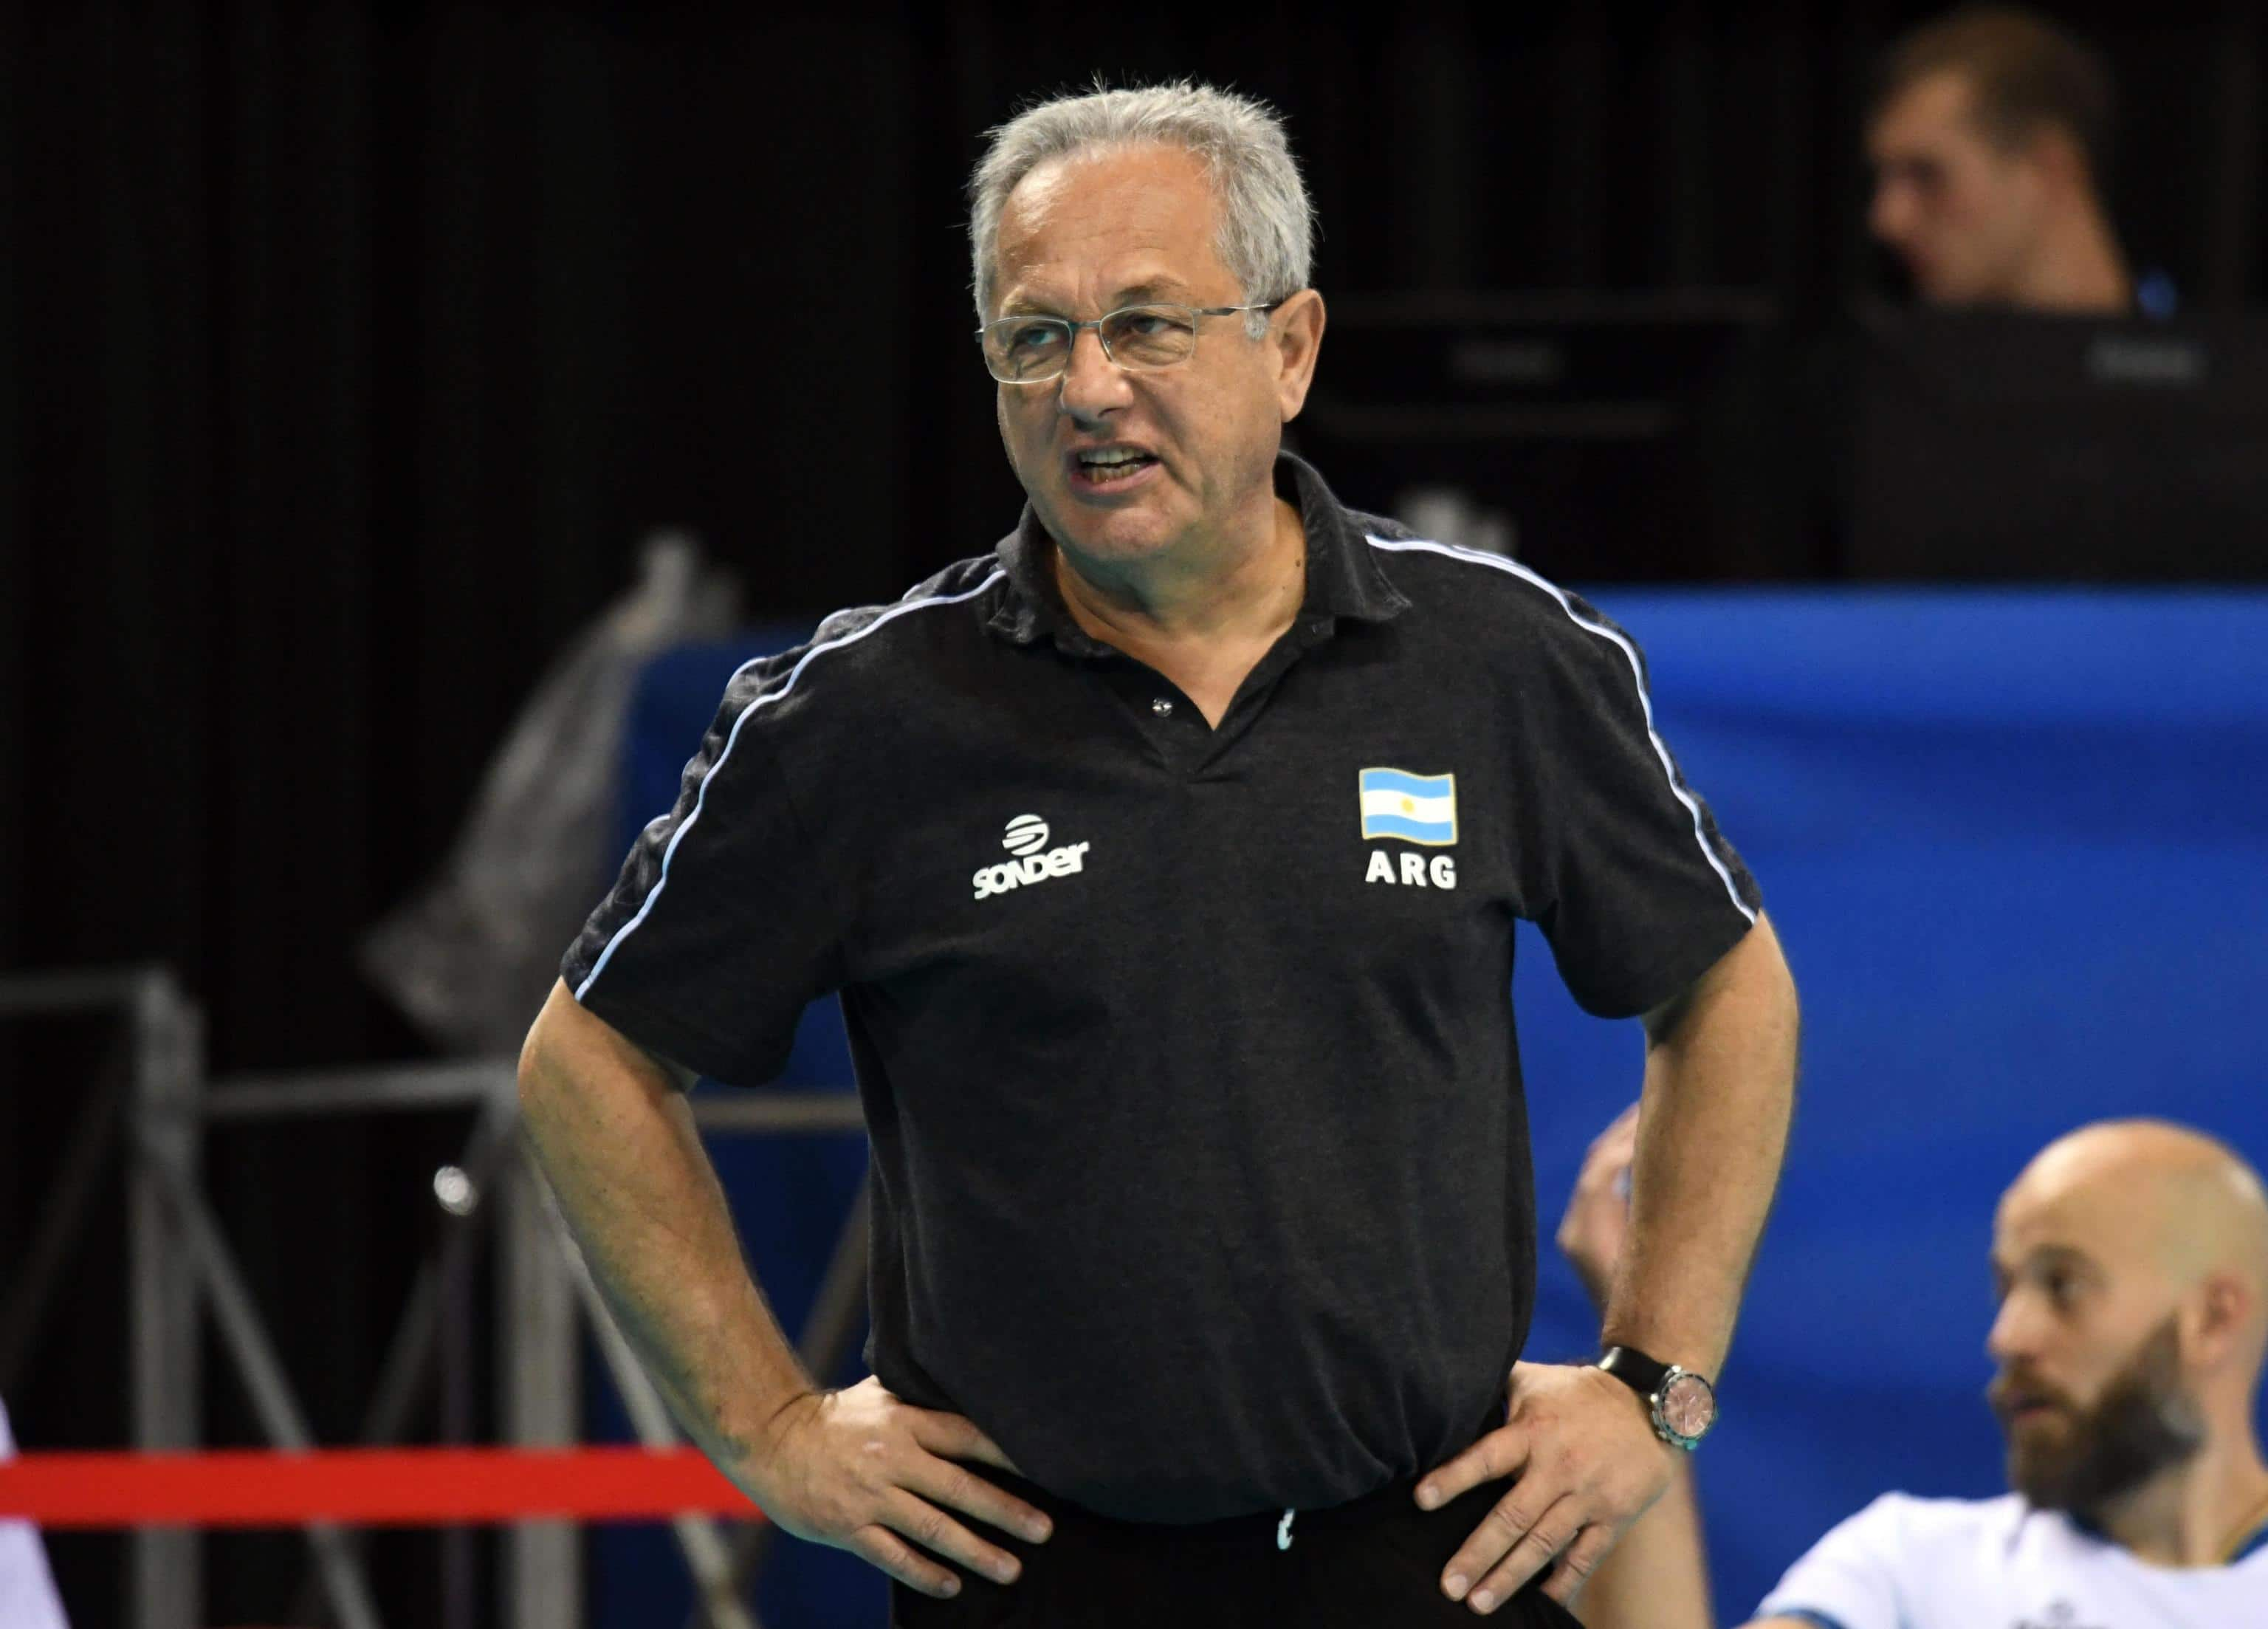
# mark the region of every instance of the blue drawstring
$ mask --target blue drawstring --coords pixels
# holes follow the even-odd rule
[[[1278,1551],[1287,1551],[1292,1544],[1292,1529],[1296,1511],[1291,1508],[1285,1508],[1276,1534]]]

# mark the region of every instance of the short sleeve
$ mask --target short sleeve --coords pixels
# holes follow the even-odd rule
[[[1911,1558],[1903,1512],[1906,1500],[1887,1493],[1832,1529],[1790,1568],[1757,1609],[1756,1618],[1791,1618],[1814,1622],[1831,1629],[1905,1629],[1908,1603],[1900,1581]]]
[[[566,952],[561,976],[579,1003],[641,1046],[682,1066],[731,1084],[754,1086],[773,1078],[784,1064],[800,1014],[810,1000],[839,984],[846,901],[854,893],[840,839],[819,841],[798,810],[782,761],[782,723],[795,710],[777,704],[792,686],[793,652],[750,665],[735,675],[697,755],[687,765],[676,805],[639,834],[612,890]]]
[[[1761,906],[1756,884],[1655,729],[1645,659],[1631,637],[1579,598],[1553,588],[1566,620],[1552,623],[1530,715],[1543,758],[1536,778],[1544,797],[1535,913],[1569,990],[1586,1010],[1606,1018],[1640,1014],[1679,994],[1746,934]]]

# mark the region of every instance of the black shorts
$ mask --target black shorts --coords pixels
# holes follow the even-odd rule
[[[892,1585],[894,1629],[1425,1629],[1429,1626],[1519,1625],[1522,1629],[1565,1629],[1578,1620],[1532,1585],[1485,1618],[1442,1595],[1439,1581],[1447,1564],[1509,1483],[1484,1484],[1437,1512],[1423,1512],[1412,1500],[1414,1480],[1329,1510],[1299,1512],[1291,1522],[1288,1547],[1279,1546],[1280,1516],[1257,1515],[1187,1527],[1122,1523],[1071,1507],[1019,1478],[981,1465],[971,1469],[1049,1515],[1055,1529],[1046,1544],[1034,1545],[961,1515],[973,1531],[1018,1557],[1024,1568],[1017,1582],[1003,1587],[951,1563],[962,1581],[959,1596],[942,1601]]]

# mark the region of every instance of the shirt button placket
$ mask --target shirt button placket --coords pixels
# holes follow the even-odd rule
[[[1151,710],[1155,716],[1162,719],[1170,717],[1174,711],[1174,702],[1168,697],[1161,696],[1154,698],[1151,704]]]

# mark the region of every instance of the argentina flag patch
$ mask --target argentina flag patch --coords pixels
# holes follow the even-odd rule
[[[1362,836],[1365,839],[1394,838],[1426,845],[1450,845],[1457,841],[1454,775],[1421,776],[1395,768],[1365,768],[1358,773]]]

